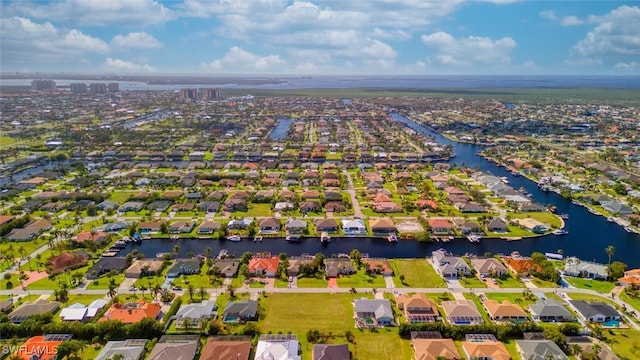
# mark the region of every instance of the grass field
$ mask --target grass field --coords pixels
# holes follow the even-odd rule
[[[430,264],[425,259],[392,259],[390,262],[394,271],[394,275],[393,279],[394,283],[397,287],[434,288],[441,288],[446,286],[446,282],[438,275]],[[404,282],[400,281],[399,275],[404,275]]]
[[[561,224],[561,219],[556,215],[552,213],[548,212],[528,212],[524,213],[513,213],[511,214],[513,218],[532,218],[539,221],[547,224],[554,228],[558,228]]]
[[[233,217],[260,217],[271,216],[271,205],[267,203],[266,204],[262,203],[249,203],[248,207],[248,211],[244,212],[240,211],[232,212],[231,215]]]
[[[90,290],[93,289],[108,289],[109,285],[110,278],[107,276],[103,276],[96,280],[90,281],[86,288]],[[115,283],[119,286],[125,278],[125,274],[119,274],[115,276],[114,275]]]
[[[620,293],[620,299],[621,299],[636,309],[636,311],[640,311],[640,298],[635,298],[631,297],[623,291],[623,292]]]
[[[524,283],[521,282],[523,281],[520,281],[511,276],[508,277],[504,279],[496,278],[496,283],[502,288],[523,288],[525,287]]]
[[[365,274],[364,270],[362,269],[356,273],[352,275],[345,275],[341,276],[337,279],[337,283],[339,287],[346,288],[385,288],[385,282],[383,276],[373,276]]]
[[[555,288],[559,287],[559,285],[555,283],[536,278],[532,278],[530,281],[537,287],[542,288]]]
[[[67,303],[70,305],[76,303],[80,303],[84,305],[88,305],[92,303],[94,301],[100,299],[104,299],[108,301],[109,299],[105,297],[105,295],[79,294],[70,294],[69,299]],[[49,299],[50,301],[54,301],[55,297],[52,295]]]
[[[640,331],[628,329],[626,330],[612,330],[607,333],[608,340],[607,342],[612,349],[614,353],[620,357],[620,359],[640,359]]]
[[[533,300],[528,300],[523,297],[522,294],[516,293],[486,293],[486,298],[490,299],[502,302],[502,301],[507,300],[513,304],[517,304],[524,308],[536,302],[537,298]]]
[[[464,287],[467,288],[487,288],[487,284],[478,278],[476,277],[463,277],[459,279],[460,284]]]
[[[580,278],[574,277],[570,277],[566,276],[564,278],[568,283],[577,288],[589,289],[605,293],[609,293],[615,287],[615,283],[605,281]]]

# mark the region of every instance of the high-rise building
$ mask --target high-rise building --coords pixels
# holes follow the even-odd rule
[[[106,93],[107,91],[107,85],[103,83],[94,83],[90,84],[90,89],[92,93]]]
[[[76,93],[86,93],[88,90],[87,84],[85,83],[72,83],[71,82],[70,87],[71,92]]]
[[[34,90],[55,90],[56,88],[56,84],[54,80],[48,79],[36,79],[31,81],[31,89]]]
[[[221,93],[219,88],[203,88],[205,89],[201,89],[202,93],[202,98],[205,100],[209,100],[220,99],[220,95]]]
[[[181,89],[181,95],[182,99],[192,101],[196,101],[198,98],[198,93],[197,89],[193,88],[188,88],[184,89]]]
[[[107,85],[108,91],[108,92],[113,93],[118,92],[119,90],[119,84],[117,83],[110,83]]]

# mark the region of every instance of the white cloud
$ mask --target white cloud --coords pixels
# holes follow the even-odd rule
[[[83,55],[95,53],[104,53],[109,51],[109,45],[100,39],[84,33],[77,29],[63,30],[57,28],[49,22],[43,23],[37,23],[27,18],[14,16],[16,17],[2,19],[0,27],[2,34],[2,63],[7,64],[19,64],[23,62],[54,63],[77,59]]]
[[[226,73],[240,73],[244,72],[253,73],[265,73],[272,71],[280,72],[284,69],[285,62],[277,55],[260,56],[237,47],[233,47],[221,58],[213,61],[208,64],[204,63],[200,66],[205,69],[218,71]]]
[[[555,20],[558,18],[553,10],[546,10],[544,11],[539,12],[539,16],[545,19],[550,20]]]
[[[601,56],[632,56],[637,59],[640,54],[640,7],[621,6],[602,17],[591,17],[598,25],[573,47],[572,51],[574,55],[582,57]]]
[[[577,16],[571,15],[572,16],[567,16],[561,19],[560,24],[563,26],[572,26],[581,25],[585,23],[584,21],[579,19]]]
[[[62,0],[47,3],[18,1],[11,3],[4,9],[8,13],[59,22],[68,22],[72,24],[94,26],[102,26],[112,24],[134,25],[136,26],[163,23],[174,18],[174,13],[156,0]]]
[[[563,62],[564,65],[571,66],[595,66],[602,65],[603,61],[602,59],[596,58],[577,58],[573,59],[568,59]]]
[[[116,35],[111,42],[111,45],[116,48],[127,49],[131,48],[142,49],[160,48],[164,46],[161,42],[151,35],[145,32],[134,32],[124,35]]]
[[[633,61],[626,63],[622,62],[615,64],[614,67],[615,69],[626,70],[640,70],[640,63],[638,62]]]
[[[132,62],[119,59],[114,59],[109,57],[105,61],[105,65],[108,69],[121,71],[132,72],[140,71],[145,72],[155,71],[155,68],[147,64],[139,64]]]
[[[424,35],[420,38],[426,47],[434,52],[433,56],[429,58],[430,62],[434,62],[442,65],[465,66],[470,66],[477,63],[488,64],[508,64],[510,61],[509,53],[517,46],[516,42],[510,37],[506,37],[496,40],[485,37],[480,37],[470,36],[466,38],[457,39],[445,32],[438,32],[428,35]]]
[[[411,34],[403,30],[398,29],[384,30],[380,28],[376,27],[369,35],[373,38],[387,39],[396,40],[408,40],[412,38]]]

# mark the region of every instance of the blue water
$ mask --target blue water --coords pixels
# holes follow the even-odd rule
[[[290,126],[293,121],[293,119],[289,118],[278,118],[277,123],[275,127],[272,131],[269,136],[272,140],[278,139],[282,139],[286,138],[288,131],[288,130]]]
[[[618,327],[620,326],[620,322],[617,320],[610,320],[602,324],[605,326],[608,327]]]
[[[584,208],[573,204],[555,193],[541,191],[535,183],[523,177],[515,177],[508,171],[484,159],[476,154],[483,148],[476,145],[453,142],[426,128],[398,114],[392,114],[393,119],[407,124],[414,129],[435,137],[438,142],[451,145],[456,155],[451,161],[459,165],[464,164],[501,177],[506,177],[514,188],[524,187],[536,201],[544,205],[551,204],[556,206],[558,212],[570,215],[565,227],[569,234],[562,236],[549,235],[535,238],[508,242],[501,239],[484,239],[478,244],[473,244],[465,240],[455,240],[449,243],[420,243],[416,241],[402,241],[390,244],[386,239],[356,238],[345,238],[335,239],[329,244],[322,244],[316,239],[304,239],[296,243],[290,243],[282,239],[265,239],[261,244],[246,240],[239,242],[220,241],[214,240],[183,239],[172,241],[168,239],[145,240],[139,245],[131,245],[122,251],[121,256],[135,249],[149,257],[153,257],[160,252],[170,252],[175,244],[180,245],[180,255],[203,253],[206,248],[210,247],[215,255],[223,248],[239,256],[244,252],[257,252],[268,251],[275,254],[284,252],[290,255],[311,254],[321,252],[327,256],[334,254],[347,253],[356,248],[372,257],[403,258],[412,258],[429,256],[433,250],[444,248],[456,254],[475,253],[509,254],[515,250],[525,255],[535,252],[555,252],[559,249],[563,249],[565,256],[576,256],[582,259],[604,263],[608,261],[605,248],[611,244],[616,248],[612,259],[624,262],[632,268],[640,266],[640,235],[627,233],[623,228],[613,223],[607,222],[605,218],[591,214]]]

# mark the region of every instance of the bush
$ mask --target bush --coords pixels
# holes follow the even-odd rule
[[[163,317],[163,322],[166,323],[168,322],[170,318],[176,314],[182,304],[182,298],[178,297],[172,304],[168,311],[167,312]]]

